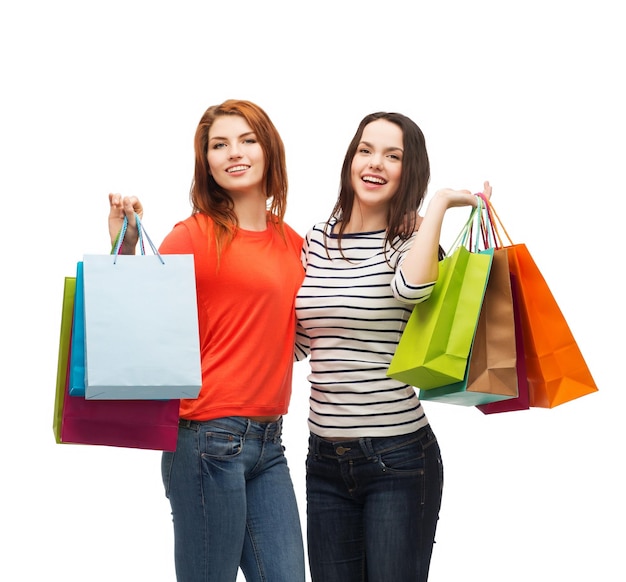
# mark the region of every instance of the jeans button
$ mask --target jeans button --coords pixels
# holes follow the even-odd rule
[[[351,450],[352,449],[348,448],[342,446],[338,446],[335,450],[336,453],[341,456],[342,455]]]

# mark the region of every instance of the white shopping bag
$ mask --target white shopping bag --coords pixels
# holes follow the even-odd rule
[[[85,333],[85,399],[160,399],[197,398],[202,383],[201,372],[195,272],[193,255],[160,255],[140,225],[140,232],[150,243],[155,255],[143,254],[143,241],[141,237],[142,255],[84,255],[83,262]],[[122,234],[116,250],[121,246]]]

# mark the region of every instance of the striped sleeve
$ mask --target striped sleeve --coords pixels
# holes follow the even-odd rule
[[[403,243],[397,251],[399,255],[396,268],[395,273],[391,282],[392,292],[394,296],[397,300],[407,304],[415,304],[423,302],[429,298],[435,285],[436,281],[431,282],[419,285],[413,285],[409,284],[405,277],[402,269],[402,265],[408,252],[412,246],[416,235],[414,234]]]

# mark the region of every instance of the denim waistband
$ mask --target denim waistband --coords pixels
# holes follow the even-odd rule
[[[358,439],[345,441],[329,441],[311,433],[309,440],[309,449],[311,453],[319,456],[341,460],[346,460],[368,458],[420,441],[424,447],[431,441],[436,439],[431,427],[427,425],[412,433],[388,437],[363,437]]]
[[[275,422],[257,422],[245,417],[225,417],[204,421],[198,421],[180,418],[178,427],[192,430],[203,431],[220,430],[251,438],[265,438],[270,439],[281,435],[283,422],[282,416]]]

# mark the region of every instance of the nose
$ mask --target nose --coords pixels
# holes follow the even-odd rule
[[[374,154],[370,157],[369,164],[368,164],[370,168],[382,169],[382,161],[380,156]]]
[[[232,159],[236,159],[241,157],[241,152],[240,154],[239,146],[237,143],[233,143],[229,149],[229,158]]]

